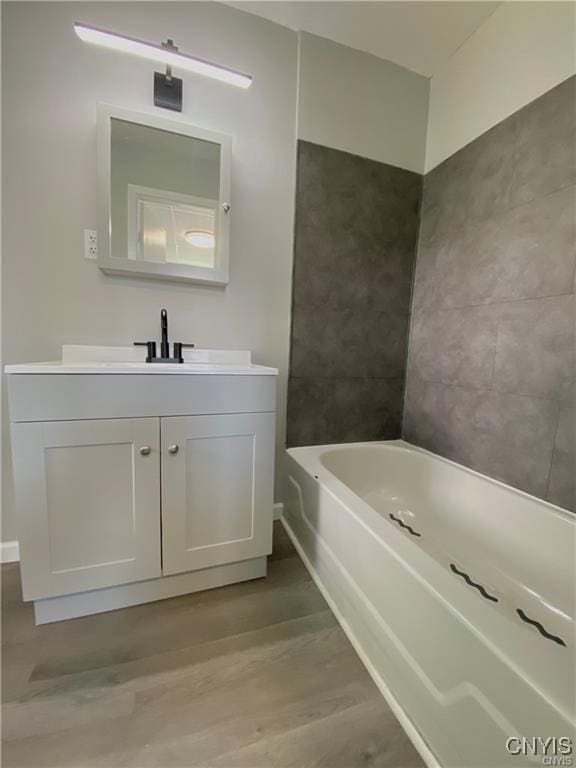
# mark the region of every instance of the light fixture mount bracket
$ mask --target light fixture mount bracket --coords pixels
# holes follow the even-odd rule
[[[172,76],[172,67],[166,64],[166,70],[165,74],[154,72],[154,103],[156,106],[182,112],[182,79]],[[161,47],[177,54],[179,48],[175,46],[172,39],[167,39],[167,41],[162,43]]]

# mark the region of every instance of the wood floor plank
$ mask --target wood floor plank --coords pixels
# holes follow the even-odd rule
[[[269,560],[269,578],[110,613],[34,628],[29,607],[21,604],[18,570],[11,566],[3,568],[3,678],[2,765],[8,768],[129,766],[241,768],[311,766],[342,768],[370,765],[419,767],[423,764],[368,675],[282,530],[275,526],[275,555]]]
[[[30,734],[40,735],[61,730],[64,722],[69,727],[77,728],[88,724],[92,726],[96,723],[105,719],[122,717],[132,714],[134,707],[134,695],[128,693],[107,696],[96,700],[76,698],[28,701],[23,703],[5,703],[2,708],[2,737],[4,741],[26,738]]]
[[[297,728],[257,742],[245,748],[233,750],[213,760],[204,763],[205,768],[313,768],[350,768],[354,766],[376,766],[390,768],[419,768],[422,764],[421,759],[396,721],[389,717],[381,699],[363,702]]]
[[[167,739],[146,745],[143,749],[125,751],[94,759],[87,764],[91,766],[110,764],[134,768],[138,766],[202,766],[215,759],[270,738],[277,734],[294,730],[311,722],[322,719],[376,697],[379,693],[365,683],[353,682],[348,685],[315,691],[308,696],[295,699],[284,704],[256,712],[250,711],[241,711],[234,717],[223,719],[212,727],[174,739]]]
[[[81,649],[72,646],[65,655],[58,649],[58,656],[47,658],[35,667],[31,676],[32,680],[48,677],[56,677],[89,669],[104,668],[117,663],[151,656],[210,641],[216,637],[233,636],[251,628],[262,627],[285,621],[290,618],[308,615],[325,609],[325,603],[311,582],[302,583],[244,597],[240,595],[233,601],[191,608],[147,625],[145,629],[133,624],[125,634],[103,648],[103,639],[100,635],[86,651],[86,642]]]
[[[283,647],[281,653],[270,664],[227,665],[223,674],[212,665],[202,665],[192,677],[185,676],[177,683],[150,686],[136,695],[133,717],[119,719],[102,730],[98,742],[93,742],[93,724],[76,725],[48,735],[31,732],[22,742],[23,747],[37,756],[50,755],[56,742],[66,745],[59,750],[61,765],[74,765],[82,758],[124,749],[136,749],[143,743],[155,744],[212,728],[236,716],[238,712],[266,712],[288,701],[301,700],[323,688],[335,688],[359,679],[369,682],[365,671],[354,654],[350,654],[347,640],[336,626],[306,635],[306,642]],[[315,667],[325,669],[327,674],[311,675],[310,670]]]
[[[25,689],[18,692],[17,699],[23,701],[67,695],[74,695],[76,691],[90,691],[93,696],[100,695],[106,696],[110,691],[117,690],[136,692],[154,685],[168,684],[180,681],[183,677],[192,678],[206,675],[211,668],[222,677],[245,674],[244,670],[255,664],[262,666],[273,663],[276,658],[286,652],[287,647],[305,643],[309,634],[337,624],[332,613],[327,610],[274,624],[258,629],[169,652],[119,663],[104,668],[90,669],[59,677],[37,678],[26,683]]]

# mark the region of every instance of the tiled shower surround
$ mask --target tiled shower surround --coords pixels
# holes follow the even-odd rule
[[[424,179],[418,253],[414,285],[403,433],[405,439],[561,506],[574,509],[576,467],[574,453],[575,423],[574,400],[575,394],[576,120],[576,78],[571,78],[496,126],[430,172]]]
[[[424,177],[406,379],[405,359],[421,177],[413,173],[301,141],[299,148],[291,355],[288,410],[288,445],[302,445],[400,437],[566,508],[575,509],[576,460],[575,456],[576,198],[576,78],[570,78],[466,146]],[[404,419],[402,424],[402,400],[405,387]]]
[[[304,141],[298,145],[298,166],[291,350],[288,407],[287,441],[289,446],[362,440],[400,438],[410,306],[422,176],[405,170]]]

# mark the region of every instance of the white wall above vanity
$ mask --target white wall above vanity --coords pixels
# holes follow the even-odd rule
[[[144,363],[145,352],[142,348],[64,346],[62,361],[7,366],[16,495],[24,600],[34,600],[37,624],[87,614],[263,576],[272,542],[276,369],[252,364],[250,353],[215,350],[184,350],[184,364]]]

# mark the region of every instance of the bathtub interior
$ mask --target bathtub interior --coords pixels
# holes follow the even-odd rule
[[[393,525],[398,525],[414,542],[445,563],[474,579],[484,580],[500,597],[525,606],[525,616],[533,606],[539,615],[545,613],[548,624],[567,635],[566,643],[573,641],[576,597],[576,516],[441,458],[399,442],[324,447],[317,452],[320,465]]]

